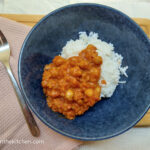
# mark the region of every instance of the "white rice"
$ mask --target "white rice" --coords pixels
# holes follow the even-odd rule
[[[123,75],[127,77],[126,70],[128,69],[127,65],[126,67],[121,67],[123,58],[120,54],[114,52],[114,48],[113,44],[105,42],[99,39],[98,38],[98,34],[91,31],[89,35],[86,34],[86,32],[80,32],[79,35],[79,39],[75,40],[72,40],[68,41],[66,45],[64,46],[62,51],[61,54],[62,57],[67,58],[74,56],[78,56],[79,52],[86,48],[88,44],[93,44],[97,49],[98,55],[102,57],[103,61],[103,63],[101,67],[101,77],[99,81],[99,84],[102,86],[101,97],[111,97],[116,88],[119,83],[126,83],[126,81],[119,81],[120,79],[120,75]],[[101,85],[101,80],[104,80],[102,79],[106,80],[107,85]]]

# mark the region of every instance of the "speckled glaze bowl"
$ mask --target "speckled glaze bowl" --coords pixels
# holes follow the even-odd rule
[[[39,21],[33,28],[28,35],[25,40],[20,53],[19,62],[19,81],[24,94],[26,98],[26,101],[30,108],[42,122],[52,129],[66,136],[77,139],[84,140],[100,140],[110,138],[125,132],[137,123],[147,111],[150,105],[150,44],[149,40],[139,26],[126,15],[112,8],[96,4],[76,4],[63,7],[52,12]],[[60,54],[62,48],[68,40],[78,38],[78,32],[85,31],[88,33],[91,31],[98,33],[100,38],[104,41],[114,43],[115,51],[119,53],[124,57],[123,66],[129,66],[127,72],[129,78],[125,79],[128,83],[119,85],[111,98],[102,100],[89,109],[84,115],[77,117],[73,120],[68,120],[61,115],[52,111],[47,105],[45,97],[42,91],[41,81],[44,65],[50,63],[54,56]],[[121,80],[124,80],[123,76]]]

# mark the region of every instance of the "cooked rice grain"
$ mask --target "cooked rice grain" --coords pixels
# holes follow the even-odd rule
[[[107,85],[100,85],[102,86],[101,97],[111,97],[113,94],[116,88],[119,83],[126,83],[126,81],[119,81],[120,79],[120,75],[123,75],[127,77],[127,75],[126,71],[128,68],[128,66],[124,67],[121,66],[122,64],[123,57],[119,54],[115,52],[114,53],[114,48],[113,44],[100,40],[97,33],[92,32],[91,31],[89,35],[86,34],[86,32],[80,32],[79,35],[79,39],[73,40],[68,41],[67,43],[63,48],[61,54],[62,57],[67,58],[74,56],[78,56],[79,52],[87,47],[88,44],[92,44],[97,47],[97,49],[98,55],[102,57],[103,58],[103,62],[101,70],[101,77],[99,81],[99,84],[101,84],[101,80],[106,80]]]

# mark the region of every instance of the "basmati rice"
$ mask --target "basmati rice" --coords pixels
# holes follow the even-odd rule
[[[99,84],[102,86],[101,97],[111,97],[113,94],[116,88],[119,83],[126,83],[126,81],[119,81],[120,79],[120,75],[123,75],[127,77],[127,75],[126,71],[128,68],[128,66],[124,67],[121,66],[122,64],[123,57],[119,54],[115,52],[114,53],[114,48],[113,44],[103,41],[98,38],[98,34],[93,32],[90,32],[88,36],[86,33],[87,32],[79,32],[79,39],[73,40],[68,41],[66,45],[63,48],[61,54],[62,57],[67,58],[74,56],[78,56],[79,52],[86,48],[88,44],[92,44],[96,47],[97,47],[97,54],[103,58],[103,63],[101,69],[101,77],[99,81]],[[105,79],[103,80],[105,80],[107,84],[105,85],[101,85],[101,80]]]

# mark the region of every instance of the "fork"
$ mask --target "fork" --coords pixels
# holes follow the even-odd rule
[[[2,62],[5,67],[7,71],[12,84],[17,97],[19,103],[27,124],[30,131],[33,136],[38,137],[40,135],[40,131],[32,114],[27,105],[25,101],[25,98],[22,93],[14,76],[11,70],[10,63],[9,65],[10,52],[10,48],[6,38],[5,38],[4,34],[0,31],[0,39],[1,37],[0,46],[0,62]]]

